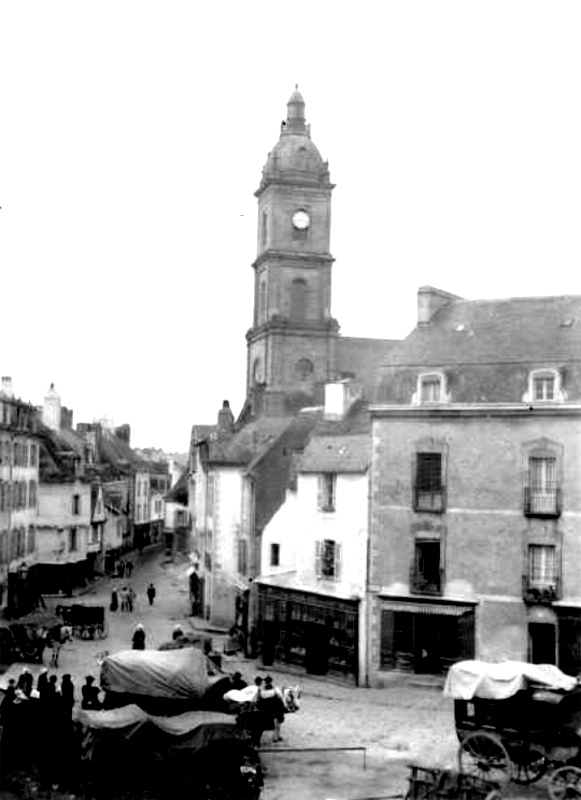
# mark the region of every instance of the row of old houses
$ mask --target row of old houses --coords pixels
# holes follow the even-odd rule
[[[581,367],[581,297],[517,298],[495,301],[467,301],[425,286],[418,293],[418,323],[408,337],[395,345],[366,388],[347,378],[325,384],[324,403],[291,416],[235,421],[227,408],[220,410],[217,426],[192,429],[190,477],[196,550],[204,614],[218,624],[235,624],[242,606],[265,663],[280,662],[320,674],[334,674],[367,685],[380,685],[399,672],[442,674],[455,661],[465,658],[529,660],[556,664],[573,675],[581,671]]]
[[[426,285],[418,290],[416,327],[402,341],[343,337],[330,309],[333,258],[329,251],[332,190],[329,169],[313,142],[298,88],[290,97],[280,135],[263,168],[257,198],[257,254],[254,263],[254,308],[247,340],[246,401],[236,420],[225,401],[215,424],[192,426],[188,494],[194,541],[191,587],[193,608],[216,624],[242,626],[252,651],[258,649],[265,664],[276,662],[320,674],[334,674],[363,685],[382,685],[402,673],[441,675],[459,658],[512,659],[554,663],[573,675],[581,669],[581,296],[468,300]]]
[[[170,487],[168,465],[164,460],[148,461],[130,447],[130,426],[113,427],[108,421],[78,424],[74,429],[72,412],[61,404],[61,399],[52,384],[41,408],[36,408],[15,397],[10,378],[3,378],[0,394],[0,611],[9,617],[22,614],[38,604],[42,595],[60,594],[69,595],[101,574],[114,572],[121,558],[135,549],[141,550],[148,545],[165,544],[165,497]]]

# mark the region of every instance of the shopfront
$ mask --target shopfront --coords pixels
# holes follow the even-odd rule
[[[359,601],[334,598],[310,593],[270,586],[258,585],[258,620],[257,631],[263,664],[267,666],[277,663],[294,665],[311,674],[335,676],[356,684],[358,680],[358,625]]]

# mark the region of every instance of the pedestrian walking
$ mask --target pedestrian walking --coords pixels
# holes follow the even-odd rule
[[[129,587],[127,594],[127,610],[131,613],[133,612],[135,603],[135,599],[136,595],[132,587]]]
[[[120,591],[121,604],[120,608],[122,613],[128,611],[128,594],[127,587],[124,586]]]
[[[271,716],[274,730],[273,737],[273,742],[278,742],[283,740],[280,734],[281,725],[284,721],[284,703],[280,689],[273,686],[273,680],[271,676],[267,676],[264,680],[264,686],[258,688],[257,701],[257,707],[262,710],[266,711]]]
[[[82,700],[81,705],[82,709],[91,710],[98,710],[102,708],[102,705],[99,699],[99,687],[94,685],[94,676],[86,676],[85,683],[81,690],[82,696]]]
[[[125,569],[127,577],[131,578],[132,573],[133,569],[133,565],[131,561],[127,561],[126,566],[125,564]]]
[[[73,683],[70,674],[64,674],[61,681],[60,693],[61,695],[61,707],[64,715],[69,719],[71,718],[75,700],[74,684]]]
[[[118,608],[118,595],[116,587],[115,586],[112,590],[111,594],[110,611],[112,612],[116,612]]]
[[[132,641],[132,649],[139,650],[145,650],[145,641],[146,635],[142,624],[137,624],[133,634]]]
[[[149,602],[149,606],[153,606],[156,594],[156,590],[154,584],[152,583],[151,582],[147,588],[146,592]]]

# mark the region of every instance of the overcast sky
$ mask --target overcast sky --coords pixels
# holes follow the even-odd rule
[[[245,391],[246,331],[252,322],[253,274],[250,265],[256,255],[256,190],[268,151],[274,146],[295,82],[304,96],[313,139],[329,163],[333,182],[333,312],[347,336],[403,338],[414,327],[417,286],[430,284],[471,299],[581,293],[581,4],[578,0],[454,2],[399,0],[392,2],[197,2],[130,0],[12,2],[0,2],[0,374],[12,376],[17,395],[39,405],[51,381],[79,422],[105,415],[132,425],[133,445],[186,451],[192,423],[212,423],[223,398],[239,413]]]

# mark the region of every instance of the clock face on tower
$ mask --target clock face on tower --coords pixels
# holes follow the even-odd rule
[[[309,227],[310,223],[310,219],[309,215],[306,211],[302,210],[298,210],[294,212],[292,218],[292,222],[294,227],[299,230],[305,230]]]

